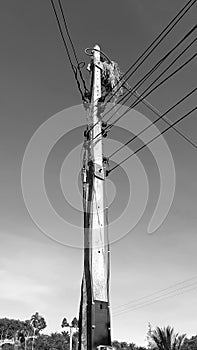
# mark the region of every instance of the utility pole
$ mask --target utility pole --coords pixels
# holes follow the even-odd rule
[[[91,75],[91,93],[90,116],[90,122],[84,135],[86,147],[82,172],[83,190],[84,218],[84,271],[81,290],[81,298],[79,322],[79,350],[95,350],[101,348],[107,349],[111,347],[110,315],[109,304],[109,254],[108,239],[105,224],[105,213],[104,192],[105,172],[103,158],[102,122],[99,113],[99,100],[102,96],[101,88],[102,66],[100,59],[100,49],[97,44],[92,51],[93,57],[90,67]]]

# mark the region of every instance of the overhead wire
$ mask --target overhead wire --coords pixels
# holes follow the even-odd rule
[[[132,95],[134,90],[138,88],[153,74],[168,57],[185,41],[197,28],[197,25],[196,25],[192,27],[192,29],[187,32],[184,36],[173,48],[168,51],[168,53],[163,56],[148,72],[144,77],[140,79],[130,91],[120,99],[118,103],[121,103],[122,101],[127,102],[128,100]],[[186,49],[186,50],[194,43],[196,39],[195,38],[193,43],[193,40],[188,46]],[[103,117],[104,117],[112,110],[110,110],[104,114]],[[130,97],[125,100],[125,99],[127,96],[131,96]],[[179,57],[175,58],[178,59]],[[165,72],[164,70],[163,75]],[[183,53],[185,52],[184,50]]]
[[[191,58],[183,64],[171,74],[157,85],[150,91],[147,94],[145,94],[169,69],[176,63],[179,59],[197,40],[197,38],[195,38],[179,55],[160,73],[158,77],[155,78],[153,82],[151,82],[148,86],[143,92],[141,98],[138,97],[138,99],[128,107],[127,111],[117,118],[110,126],[106,127],[105,132],[107,129],[111,129],[116,122],[121,119],[123,115],[124,115],[132,108],[133,108],[145,98],[160,86],[174,75],[180,70],[186,66],[189,62],[195,58],[196,54],[193,55],[192,58]],[[106,121],[107,123],[112,119],[115,114],[112,114]],[[126,99],[125,103],[126,102],[129,100],[130,96]],[[118,110],[122,107],[120,105],[120,107]],[[144,96],[143,96],[144,94],[146,95]]]
[[[148,47],[132,65],[132,66],[128,68],[128,69],[120,79],[113,89],[114,89],[116,93],[121,87],[121,85],[119,85],[118,89],[116,89],[121,80],[125,80],[124,78],[135,66],[141,59],[145,55],[144,59],[137,66],[132,73],[128,76],[126,80],[128,80],[137,70],[151,54],[171,31],[176,25],[184,16],[191,8],[196,2],[196,0],[189,0],[186,4],[177,14],[161,32],[153,41]],[[113,94],[107,102],[110,102],[114,95]],[[146,54],[151,48],[151,50],[146,56]],[[181,15],[180,19],[178,17]],[[162,37],[163,33],[165,35]],[[160,41],[157,43],[158,39]],[[172,28],[170,28],[171,26],[172,24]]]
[[[164,288],[161,289],[147,295],[143,296],[139,298],[133,299],[126,303],[118,305],[114,307],[113,306],[113,311],[117,312],[119,312],[115,310],[124,307],[129,307],[130,304],[135,304],[135,303],[143,300],[148,299],[153,296],[159,294],[163,295],[162,294],[162,293],[172,289],[177,286],[182,285],[187,282],[193,281],[193,280],[197,279],[197,275],[194,276],[190,278],[186,279],[185,279],[181,281]],[[197,283],[197,280],[196,281]]]
[[[148,92],[146,91],[164,74],[160,74],[160,76],[153,81],[146,89],[143,93],[147,92],[145,95],[140,98],[139,98],[129,106],[127,110],[117,118],[114,122],[104,129],[105,132],[109,132],[114,125],[124,116],[126,115],[129,110],[133,108],[137,105],[145,98],[148,96],[154,91],[168,80],[177,73],[194,59],[197,55],[197,53],[192,56],[184,63],[174,71],[170,74],[153,88]],[[180,54],[167,68],[165,71],[171,67],[177,60],[180,56]],[[181,53],[181,55],[185,52],[188,47]],[[107,122],[110,120],[112,116],[107,120]],[[99,135],[98,133],[97,138]],[[197,40],[196,38],[195,40]]]
[[[174,128],[174,126],[177,122],[181,121],[180,120],[176,121],[176,122],[172,124],[168,124],[170,125],[169,128],[165,129],[164,132],[165,132],[170,128]],[[179,290],[187,288],[193,285],[194,285],[193,283],[192,285],[186,286],[183,287],[178,289]],[[194,111],[196,108],[195,109],[189,112],[190,113],[186,115],[181,118],[185,117]],[[195,0],[191,6],[196,2]],[[161,117],[161,115],[159,119],[163,118]],[[154,139],[151,140],[151,141],[152,142]],[[110,171],[111,172],[113,169],[110,170]],[[157,137],[160,136],[159,134]],[[178,130],[176,129],[175,129],[176,131]],[[144,102],[144,97],[143,100]],[[168,292],[167,294],[169,294]],[[156,302],[155,300],[154,302]],[[116,314],[115,316],[117,316]],[[190,1],[189,2],[190,4]]]
[[[98,137],[104,132],[109,132],[121,118],[125,116],[130,110],[136,106],[141,102],[154,91],[159,87],[162,85],[173,76],[176,74],[193,60],[197,55],[197,53],[196,53],[192,56],[185,62],[179,67],[170,74],[154,87],[148,92],[146,91],[160,78],[156,78],[146,89],[142,94],[142,95],[146,92],[147,92],[143,97],[139,98],[129,106],[128,107],[125,112],[120,115],[113,123],[104,128],[102,132],[101,131],[98,135],[97,134],[93,140]],[[181,52],[181,53],[165,70],[165,72],[178,60],[183,53],[185,53],[188,48],[188,46]],[[109,121],[113,116],[113,115],[109,118],[108,118],[106,122],[110,122]],[[164,70],[160,75],[159,77],[164,74]],[[193,40],[192,45],[194,42]],[[191,45],[191,44],[189,45],[190,47]]]
[[[180,104],[188,98],[197,91],[197,87],[194,88],[194,89],[187,94],[166,111],[150,124],[138,133],[132,138],[125,143],[115,151],[108,157],[108,159],[112,158],[112,157],[126,146],[132,142],[138,137],[150,128],[160,120],[167,114],[169,113]],[[173,128],[172,124],[171,123],[169,124],[168,122],[168,126],[169,125]]]
[[[197,148],[197,144],[192,138],[187,135],[181,130],[179,128],[175,127],[172,126],[172,129],[177,133],[189,143],[196,149]],[[144,99],[142,100],[142,104],[143,104],[156,115],[159,117],[162,115],[161,111],[160,111],[154,106],[146,99]],[[168,118],[165,116],[163,116],[162,119],[166,124],[171,125],[172,123],[169,118]],[[135,97],[141,97],[141,96],[138,91],[135,91],[134,94]],[[125,88],[127,89],[126,86]]]
[[[76,51],[74,44],[72,40],[68,26],[65,15],[62,5],[61,0],[58,0],[58,2],[62,16],[64,24],[65,29],[71,45],[73,53],[74,56],[77,64],[77,68],[79,72],[84,88],[85,92],[88,92],[84,78],[82,73],[80,65],[84,62],[79,62]]]
[[[53,12],[54,12],[58,27],[60,33],[64,46],[65,49],[68,57],[68,59],[70,63],[71,68],[73,72],[74,76],[79,92],[81,96],[83,102],[85,100],[84,93],[82,91],[80,83],[78,79],[77,74],[78,67],[76,68],[72,61],[72,60],[67,43],[64,36],[61,25],[55,5],[53,0],[50,0],[52,6]]]
[[[120,316],[121,315],[125,313],[134,311],[138,309],[140,309],[161,301],[165,299],[171,298],[189,291],[197,289],[197,281],[195,282],[190,284],[176,289],[162,294],[162,295],[159,296],[151,299],[144,302],[135,304],[131,307],[127,307],[127,308],[114,313],[113,316],[114,317]],[[180,293],[175,293],[178,292],[181,291]],[[189,288],[192,287],[194,288]]]
[[[172,124],[167,121],[166,118],[162,120],[165,120],[168,124],[169,126],[170,127],[165,130],[166,132],[169,128],[173,128],[174,129],[189,142],[196,148],[197,148],[197,145],[186,136],[179,130],[175,128],[174,127],[174,126],[178,121]],[[143,97],[143,103],[150,109],[160,117],[156,120],[161,119],[161,114],[158,110],[157,110],[147,101]],[[187,286],[182,287],[182,289],[188,288],[189,287],[195,284],[194,282],[194,284]],[[141,97],[140,94],[135,91],[134,94],[137,94],[137,97]],[[196,108],[184,116],[185,117],[195,110]],[[196,287],[188,290],[186,290],[186,292],[197,288],[197,285]],[[113,315],[116,316],[117,316],[121,313],[117,313]],[[155,302],[162,300],[164,298],[154,301]],[[150,304],[146,302],[145,306]],[[122,305],[118,307],[126,306],[125,305],[125,304]],[[176,291],[171,291],[171,293],[174,293]],[[134,309],[135,311],[136,307],[134,304]],[[143,299],[146,297],[143,297],[139,299]],[[162,291],[166,290],[166,288],[162,290]],[[141,307],[143,307],[145,305],[143,304]],[[169,296],[167,296],[167,297],[171,297],[172,295]],[[163,118],[165,116],[163,115],[162,115]],[[154,292],[152,295],[155,294]],[[194,89],[195,91],[197,90],[195,89]],[[153,141],[152,139],[151,143]],[[175,294],[173,295],[174,297],[175,295]],[[180,121],[182,118],[179,120]],[[150,303],[152,304],[153,302]],[[182,281],[181,283],[183,283]],[[178,284],[180,284],[179,282]],[[180,290],[179,288],[178,290]],[[180,292],[179,294],[181,294]],[[166,295],[165,297],[166,299]],[[139,308],[139,306],[137,307]],[[127,313],[127,310],[126,311]]]
[[[80,68],[80,64],[78,60],[74,46],[68,30],[68,25],[67,27],[66,21],[63,10],[60,0],[58,0],[58,1],[63,18],[66,31],[71,44],[72,48],[77,64],[77,69],[79,70],[80,76],[84,86],[84,88],[87,92],[86,84],[85,86],[85,81],[83,78],[82,73]],[[58,25],[67,54],[72,69],[75,77],[76,79],[76,68],[73,64],[72,61],[67,44],[64,37],[59,19],[54,5],[53,0],[51,0],[51,1]],[[193,112],[196,108],[194,108],[194,109],[184,116],[174,123],[169,126],[170,127],[166,129],[161,133],[163,133],[170,129],[171,128],[178,122]],[[77,83],[78,87],[82,96],[84,99],[82,91],[78,82]],[[180,12],[185,8],[191,2],[190,0],[187,4]],[[131,67],[125,74],[124,76],[132,69]],[[189,8],[197,1],[195,0],[190,6]],[[152,46],[155,41],[148,47],[152,47]],[[108,171],[111,172],[115,167]],[[155,138],[150,141],[150,142],[154,141]],[[139,58],[134,65],[138,62]],[[138,151],[143,148],[141,148],[136,151]],[[160,37],[158,35],[157,39]],[[143,57],[144,54],[140,56]],[[163,118],[161,117],[161,115],[159,119]],[[157,137],[161,135],[157,135]],[[167,28],[170,24],[166,27]],[[145,144],[143,147],[146,146]],[[126,158],[125,160],[122,161],[126,161]],[[186,285],[185,287],[182,288],[186,288]],[[123,77],[120,78],[123,79]],[[188,8],[187,11],[189,10]]]
[[[194,112],[197,108],[197,106],[195,106],[195,107],[181,117],[160,133],[153,138],[130,155],[124,159],[119,163],[114,166],[113,168],[108,171],[108,174],[115,170],[118,167],[130,158],[139,152],[146,147],[151,143],[154,141],[163,134],[165,133],[175,125],[187,117]]]
[[[125,103],[128,101],[138,88],[142,86],[144,83],[160,66],[177,48],[179,46],[197,29],[197,25],[195,25],[192,29],[188,31],[188,32],[173,48],[168,51],[168,53],[163,56],[145,75],[145,76],[140,79],[130,90],[130,91],[119,100],[118,103],[124,102]],[[114,111],[114,106],[112,106],[107,112],[103,114],[100,120],[103,120],[113,109]],[[179,56],[175,60],[171,65],[172,65],[178,60],[180,56],[186,52],[193,43],[193,41]],[[113,116],[120,110],[122,106],[121,106],[117,109],[116,109],[115,113],[111,115],[111,117],[107,119],[107,122],[112,119]],[[90,129],[90,132],[98,123],[97,121]],[[124,87],[126,82],[126,80],[123,85]],[[172,66],[170,66],[166,70],[167,70]],[[164,70],[162,74],[164,74],[165,70]],[[151,86],[147,87],[150,88],[150,87]],[[158,77],[157,80],[159,79]]]

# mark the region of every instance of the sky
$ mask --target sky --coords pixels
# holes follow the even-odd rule
[[[80,154],[86,115],[62,44],[49,0],[21,0],[15,1],[7,0],[0,3],[0,35],[1,47],[0,64],[1,76],[0,85],[1,153],[0,268],[1,283],[0,290],[0,317],[28,319],[37,311],[45,317],[47,324],[46,332],[59,331],[63,316],[69,320],[78,315],[83,259],[83,250],[77,247],[83,236],[82,205],[80,190]],[[111,252],[111,270],[110,293],[112,316],[112,338],[144,345],[149,321],[153,327],[172,325],[178,333],[187,333],[188,337],[196,334],[197,288],[196,254],[197,236],[197,218],[196,149],[171,129],[165,136],[165,142],[142,152],[113,173],[106,182],[109,206],[110,233],[112,237]],[[117,62],[124,73],[158,34],[185,4],[183,0],[142,0],[106,1],[67,2],[62,0],[71,35],[81,62],[85,61],[85,68],[90,61],[84,50],[97,44],[113,60]],[[34,158],[28,158],[29,166],[24,176],[28,189],[27,198],[39,198],[39,188],[31,188],[31,184],[38,175],[38,166],[46,141],[52,139],[51,149],[45,167],[45,188],[51,204],[64,220],[64,225],[57,224],[49,212],[44,213],[41,200],[34,201],[36,213],[46,225],[45,230],[31,216],[24,201],[21,183],[21,167],[31,138],[42,125],[49,126],[49,131],[39,144],[33,138]],[[146,99],[155,107],[163,112],[196,86],[196,61],[192,61],[187,67]],[[196,20],[197,10],[195,5],[153,55],[129,81],[131,86],[191,29]],[[106,153],[128,139],[144,119],[154,121],[155,115],[139,104],[131,114],[133,122],[128,118],[113,130],[106,143]],[[163,165],[164,170],[163,185],[163,199],[173,197],[168,214],[163,222],[152,234],[148,233],[148,227],[156,205],[161,187],[159,171]],[[180,130],[197,142],[196,125],[196,112],[179,124]],[[196,94],[167,116],[172,122],[196,105]],[[157,292],[171,286],[176,291],[160,301]],[[181,59],[179,64],[189,58],[197,49],[193,46]],[[113,161],[118,161],[135,149],[133,145]],[[84,77],[89,85],[89,75],[84,67]],[[59,127],[59,136],[53,141],[55,130]],[[67,230],[63,239],[58,230]],[[173,167],[169,160],[173,160],[176,177],[173,177]],[[76,244],[67,244],[73,236]],[[140,212],[141,217],[134,223]],[[176,185],[173,198],[174,181]]]

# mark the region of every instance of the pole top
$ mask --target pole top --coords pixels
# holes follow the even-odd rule
[[[94,62],[95,63],[98,61],[100,61],[100,49],[99,45],[96,44],[93,49],[92,51]]]
[[[100,52],[100,47],[97,43],[94,47],[95,50],[99,50]]]

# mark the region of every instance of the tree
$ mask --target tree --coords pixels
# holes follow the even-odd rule
[[[69,327],[69,324],[66,318],[63,318],[61,326],[62,328],[67,327]]]
[[[43,334],[39,336],[35,341],[35,346],[36,350],[50,350],[50,343],[49,338],[51,337],[47,335],[43,335]]]
[[[33,333],[32,350],[33,350],[35,341],[35,336],[39,334],[40,330],[41,331],[47,326],[46,323],[45,318],[38,314],[40,313],[36,312],[35,314],[31,316],[30,324],[32,325],[33,329]]]
[[[74,317],[70,325],[65,317],[62,321],[61,326],[63,328],[69,327],[70,331],[70,350],[72,350],[72,343],[73,337],[74,335],[74,340],[75,348],[77,348],[78,338],[78,333],[76,332],[78,329],[78,321],[76,317]],[[75,333],[74,331],[75,329]]]
[[[78,321],[76,317],[74,317],[71,323],[72,327],[76,329],[78,328]]]
[[[22,321],[22,325],[21,328],[18,332],[17,338],[19,339],[21,346],[22,350],[27,350],[27,347],[28,341],[33,335],[34,330],[30,320],[24,320],[26,321]]]
[[[179,350],[183,349],[183,345],[185,337],[185,334],[181,335],[177,333],[175,333],[173,328],[169,326],[162,328],[158,327],[149,334],[149,338],[152,343],[152,349],[155,350]]]
[[[148,330],[146,338],[148,350],[151,350],[152,348],[151,333],[152,335],[152,327],[149,321],[148,326]]]
[[[113,349],[114,348],[116,350],[120,350],[121,349],[121,345],[119,341],[115,340],[112,342]]]
[[[118,350],[148,350],[144,347],[139,347],[135,344],[134,343],[120,342],[116,340],[115,339],[112,343],[112,345],[113,349]]]
[[[184,341],[183,346],[183,350],[196,350],[197,348],[197,336],[193,336],[189,339],[186,338]]]
[[[16,319],[1,318],[3,319],[0,319],[0,340],[9,339],[15,338],[15,339],[19,336],[21,336],[21,333],[24,327],[24,325],[26,321],[15,320]]]
[[[13,345],[9,344],[5,344],[2,346],[2,350],[13,350]]]
[[[49,335],[40,335],[35,341],[35,349],[38,350],[69,350],[69,338],[68,333],[64,332],[66,333],[66,338],[63,333],[59,333],[55,332],[56,333],[52,333]]]

